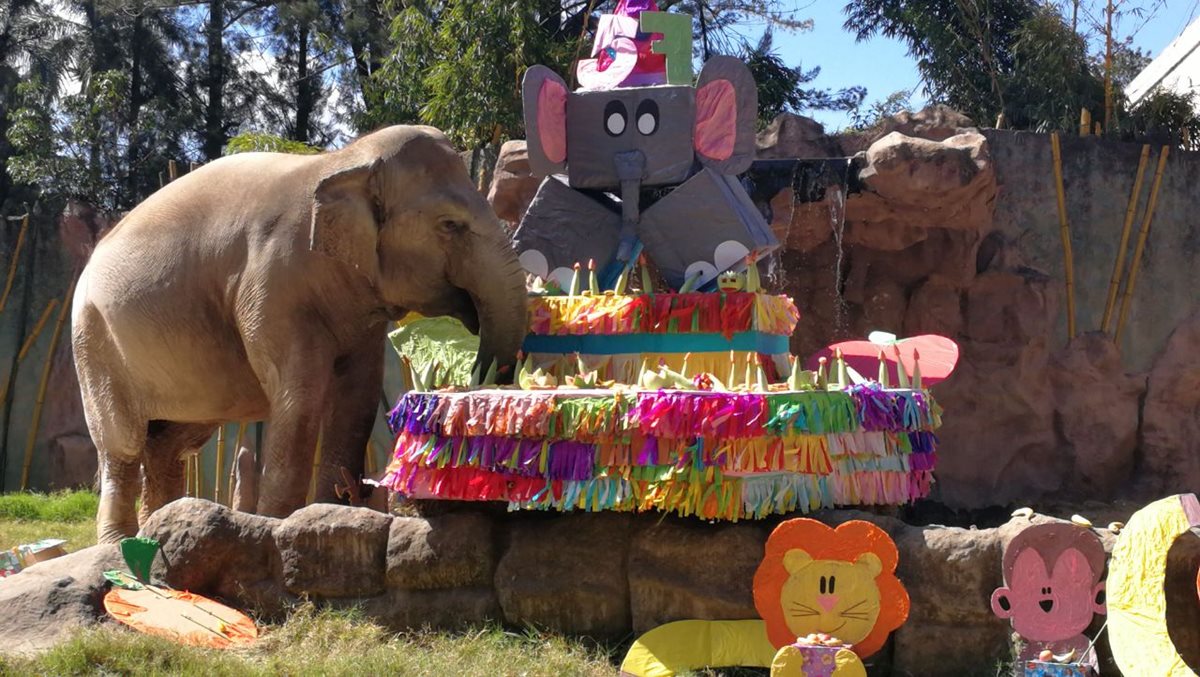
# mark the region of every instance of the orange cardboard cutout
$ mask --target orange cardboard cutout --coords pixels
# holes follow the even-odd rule
[[[895,574],[898,558],[896,545],[884,530],[866,521],[849,521],[834,529],[813,519],[800,518],[785,521],[774,530],[767,541],[764,558],[754,576],[753,589],[755,605],[766,626],[768,637],[776,648],[781,648],[810,633],[824,633],[835,636],[850,645],[861,658],[880,650],[890,633],[904,623],[909,613],[910,601],[907,593]]]
[[[114,588],[104,596],[104,607],[115,619],[143,633],[165,637],[190,645],[221,649],[253,643],[259,635],[253,620],[240,612],[202,596],[187,592],[160,588],[136,590]]]

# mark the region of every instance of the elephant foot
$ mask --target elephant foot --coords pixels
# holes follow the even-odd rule
[[[138,529],[136,522],[129,524],[107,524],[99,523],[97,527],[97,544],[112,544],[117,543],[126,538],[136,536]]]

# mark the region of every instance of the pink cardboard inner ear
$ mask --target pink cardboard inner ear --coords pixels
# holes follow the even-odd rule
[[[539,89],[537,105],[538,117],[538,136],[544,154],[552,163],[561,163],[567,158],[566,139],[566,113],[567,91],[561,83],[546,79]]]
[[[737,138],[737,110],[736,91],[729,80],[713,80],[696,91],[696,117],[694,143],[696,151],[708,158],[720,161],[726,160],[732,156]]]

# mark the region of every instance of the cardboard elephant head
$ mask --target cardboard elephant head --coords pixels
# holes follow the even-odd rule
[[[779,246],[777,240],[735,175],[747,170],[754,158],[758,94],[749,68],[733,57],[717,56],[706,62],[695,85],[668,85],[570,91],[561,77],[541,65],[526,71],[523,90],[529,160],[533,173],[547,176],[514,237],[527,272],[566,283],[574,264],[595,260],[605,272],[601,283],[608,287],[622,267],[629,265],[638,241],[668,283],[677,289],[689,280],[695,289],[712,283],[725,269],[739,270]],[[658,200],[642,209],[642,187],[675,187],[659,191]]]
[[[726,175],[744,173],[754,158],[758,92],[748,67],[733,57],[717,56],[705,63],[696,86],[658,86],[570,92],[562,78],[545,66],[534,66],[524,75],[523,94],[530,167],[536,175],[566,173],[571,187],[606,190],[620,189],[622,180],[638,179],[642,186],[674,185],[685,181],[694,171],[696,163]]]

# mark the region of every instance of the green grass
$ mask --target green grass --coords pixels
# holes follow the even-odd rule
[[[0,675],[52,674],[57,675],[111,674],[132,675],[195,675],[205,677],[223,675],[390,675],[526,675],[531,676],[592,675],[612,677],[616,659],[606,649],[557,636],[535,633],[511,633],[493,626],[466,633],[417,632],[394,635],[348,611],[318,610],[307,604],[299,608],[284,625],[265,628],[261,639],[253,647],[224,651],[186,647],[173,642],[111,627],[87,631],[49,652],[33,658],[0,659]]]
[[[205,677],[225,675],[371,675],[375,674],[416,675],[613,675],[624,651],[551,634],[509,632],[493,626],[464,633],[418,632],[394,635],[352,610],[318,610],[311,605],[301,605],[281,625],[262,627],[261,640],[248,649],[221,651],[183,646],[169,640],[144,635],[114,624],[88,630],[43,655],[25,658],[0,658],[0,675],[195,675]],[[90,492],[0,495],[0,549],[46,538],[66,538],[71,552],[94,544],[97,497]]]
[[[66,549],[71,552],[96,544],[95,516],[98,504],[98,496],[90,491],[73,491],[50,494],[18,493],[0,495],[0,549],[8,549],[18,545],[35,542],[45,538],[61,538],[67,540]]]
[[[492,626],[459,633],[429,631],[393,634],[353,610],[319,610],[309,603],[297,607],[283,624],[261,627],[261,639],[250,648],[222,651],[184,646],[172,641],[140,634],[114,623],[80,632],[77,636],[42,655],[20,658],[0,656],[0,675],[194,675],[201,677],[257,675],[426,675],[503,676],[614,675],[627,647],[533,631],[519,633]],[[51,494],[0,494],[0,549],[51,537],[68,539],[67,549],[73,551],[94,544],[97,497],[88,491]],[[706,676],[765,675],[765,670],[722,670],[693,673]]]
[[[68,522],[91,521],[95,519],[99,499],[97,495],[89,490],[59,492],[51,494],[25,493],[15,493],[0,495],[0,520],[12,520]]]

